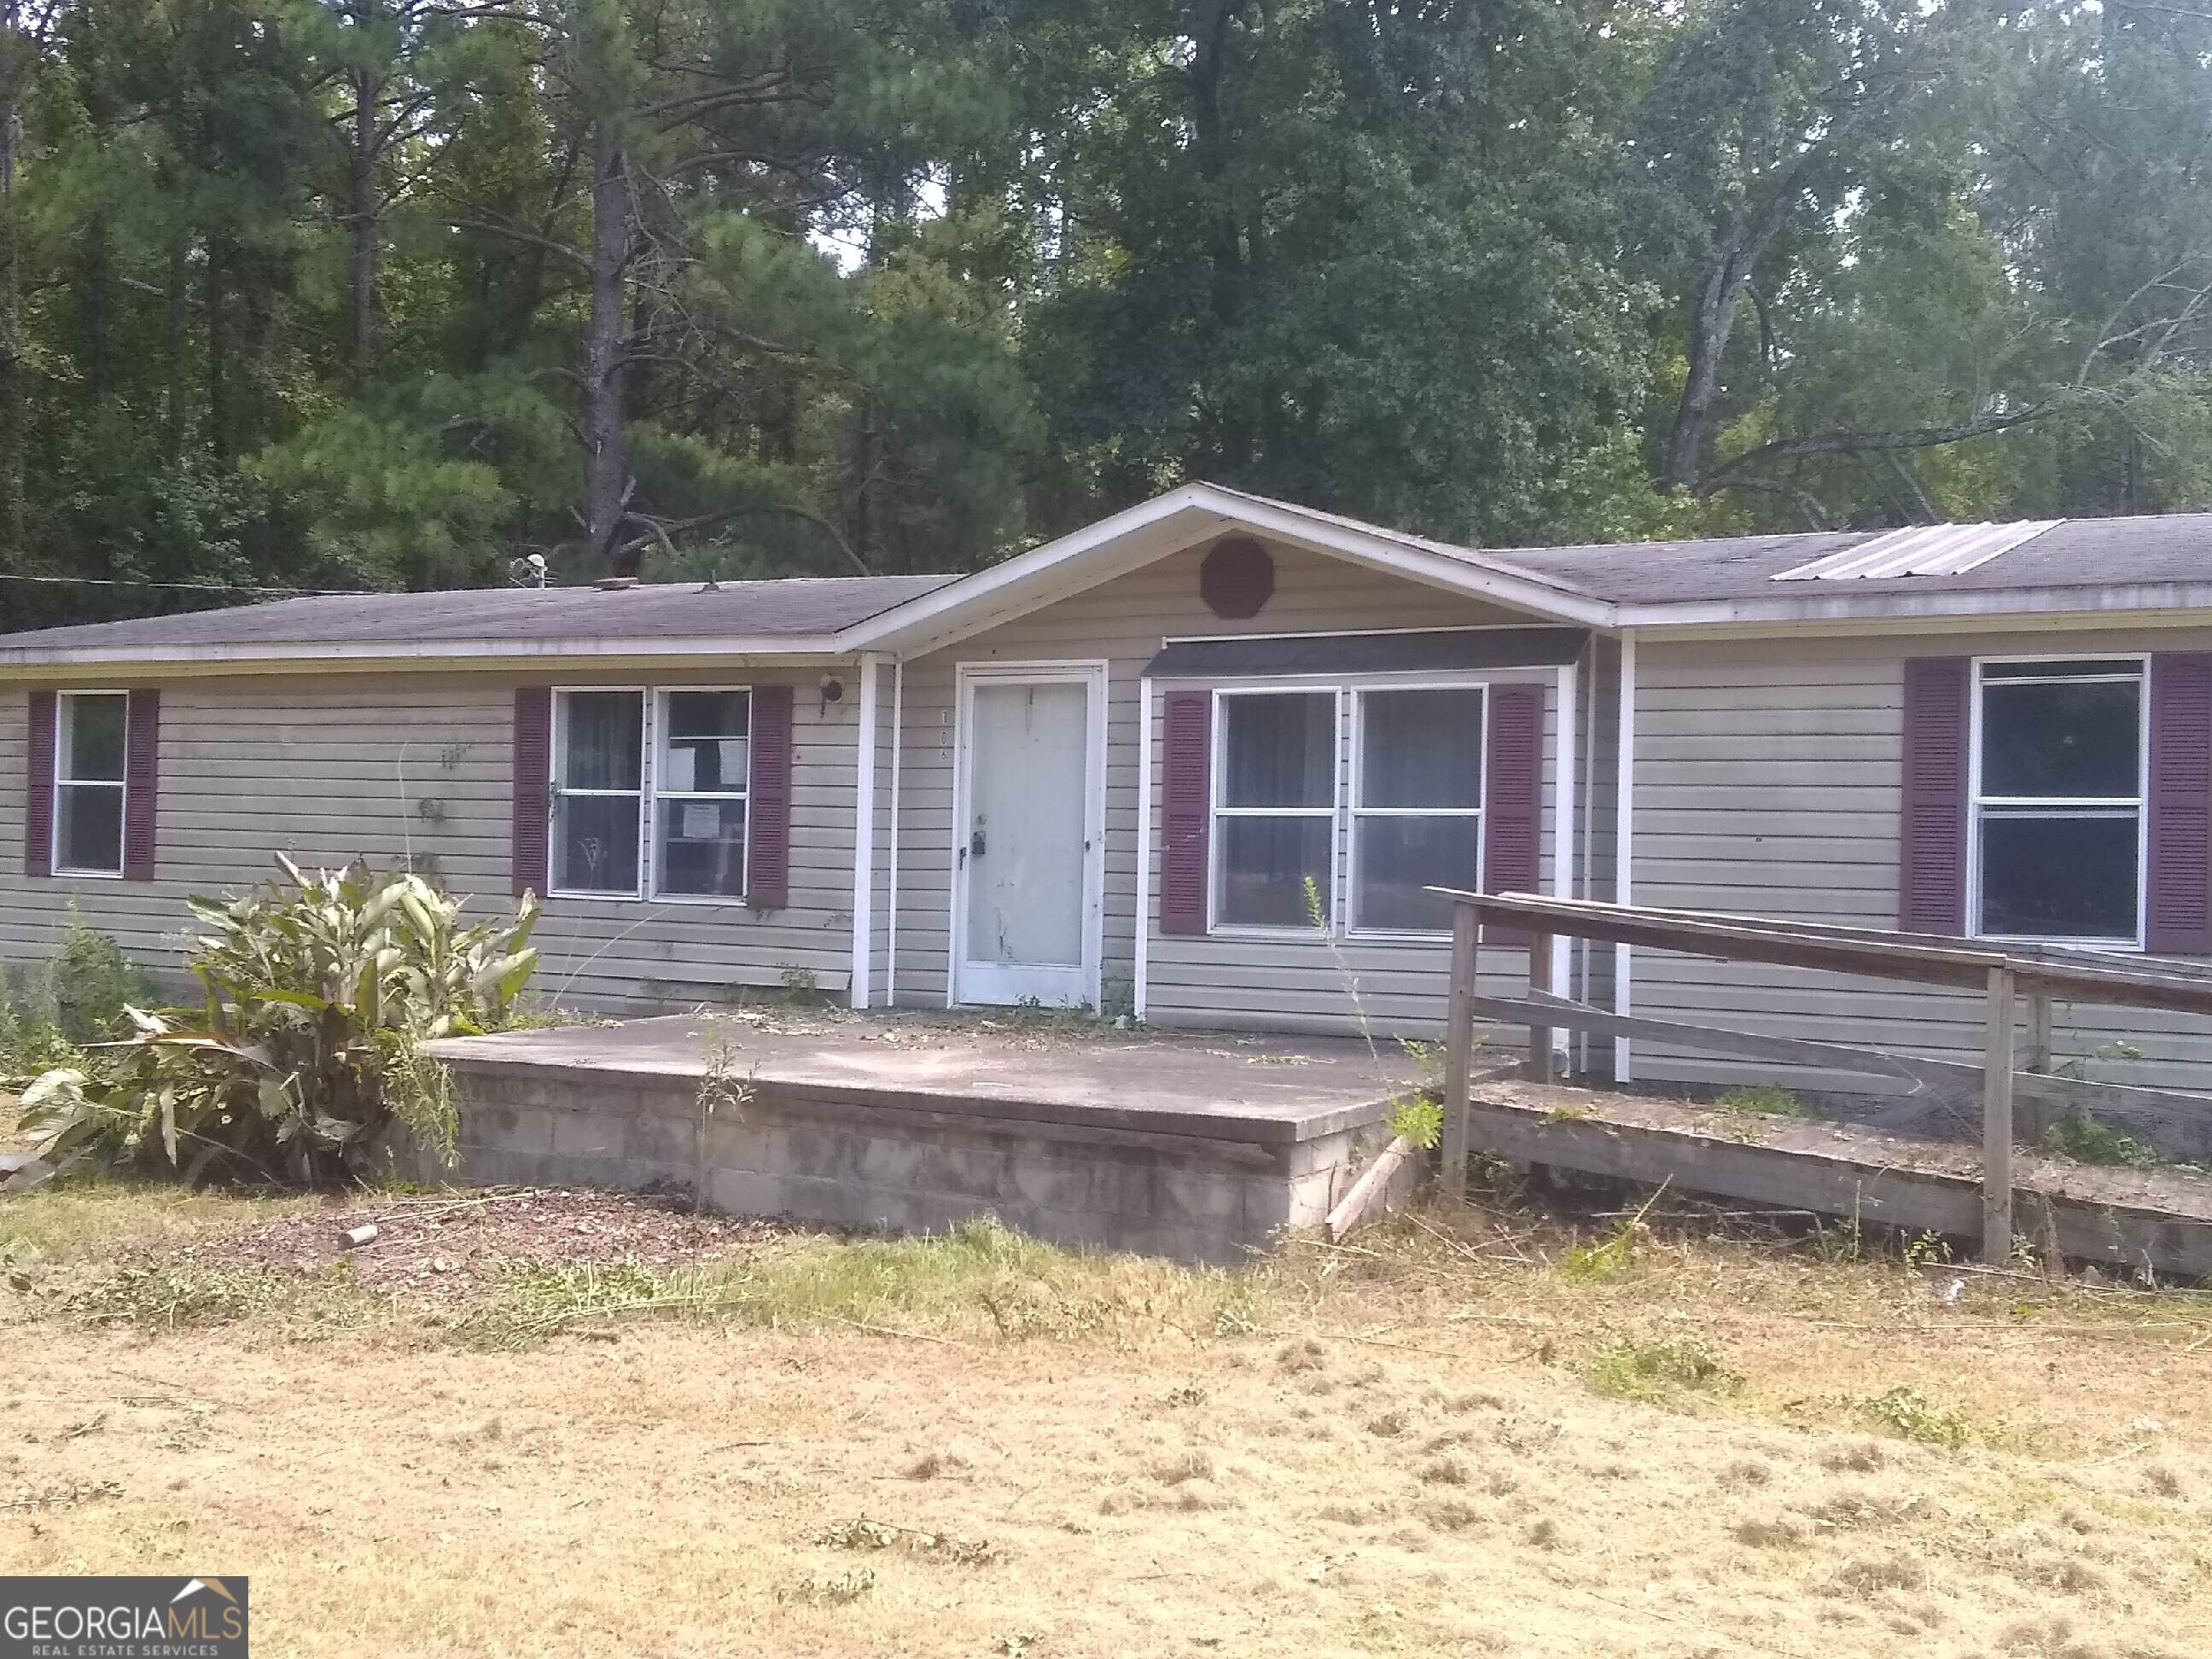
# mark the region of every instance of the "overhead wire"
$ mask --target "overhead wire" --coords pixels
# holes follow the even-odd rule
[[[0,580],[42,585],[72,585],[124,588],[142,588],[297,597],[334,597],[369,593],[379,590],[343,590],[195,581],[172,581],[137,579],[98,578],[0,572]]]

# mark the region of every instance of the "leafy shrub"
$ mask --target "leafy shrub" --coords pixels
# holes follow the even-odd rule
[[[211,1174],[319,1184],[361,1175],[380,1134],[398,1118],[429,1146],[450,1157],[454,1119],[444,1069],[419,1053],[423,1040],[496,1028],[536,965],[527,942],[538,907],[526,896],[512,921],[461,927],[459,904],[414,874],[374,875],[358,868],[309,876],[280,854],[281,880],[241,899],[189,901],[194,915],[210,929],[188,958],[206,994],[203,1009],[125,1010],[135,1036],[86,1066],[52,1069],[35,1079],[22,1097],[24,1126],[57,1161],[83,1153],[182,1170],[191,1180]]]
[[[0,975],[0,1075],[12,1080],[25,1079],[57,1066],[81,1064],[82,1046],[128,1036],[131,1029],[126,1010],[151,998],[151,982],[112,937],[84,923],[72,900],[59,945],[49,957],[24,969],[19,976],[20,996]]]
[[[124,951],[113,937],[86,924],[71,903],[60,945],[43,969],[51,998],[53,1025],[70,1043],[79,1046],[123,1037],[130,1031],[127,1009],[149,1001],[154,989],[146,974]]]

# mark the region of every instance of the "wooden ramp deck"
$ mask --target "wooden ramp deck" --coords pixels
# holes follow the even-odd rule
[[[1968,1239],[1980,1234],[1984,1215],[1982,1163],[1975,1147],[1891,1135],[1855,1125],[1717,1109],[1676,1100],[1531,1081],[1481,1079],[1471,1091],[1467,1131],[1472,1146],[1514,1160],[1838,1218]],[[2014,1208],[2019,1234],[2042,1252],[2166,1276],[2212,1278],[2212,1175],[2172,1165],[2141,1169],[2087,1165],[2018,1150],[2013,1160]]]

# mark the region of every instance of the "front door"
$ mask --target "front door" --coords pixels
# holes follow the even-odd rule
[[[1098,747],[1104,690],[1103,668],[1086,665],[966,671],[961,675],[961,770],[955,853],[955,1000],[964,1003],[1093,1005],[1097,988],[1100,756]]]

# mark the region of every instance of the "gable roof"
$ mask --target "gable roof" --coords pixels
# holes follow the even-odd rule
[[[882,576],[539,590],[513,588],[304,598],[174,616],[0,635],[0,672],[59,665],[620,656],[828,656],[933,649],[1224,533],[1248,533],[1510,608],[1539,621],[1602,629],[1698,626],[1748,629],[1950,618],[1987,623],[2057,615],[2212,613],[2212,514],[2077,520],[2030,526],[1819,532],[1638,543],[1495,549],[1460,546],[1220,486],[1193,483],[969,575]],[[1917,572],[1826,579],[1824,562]]]

